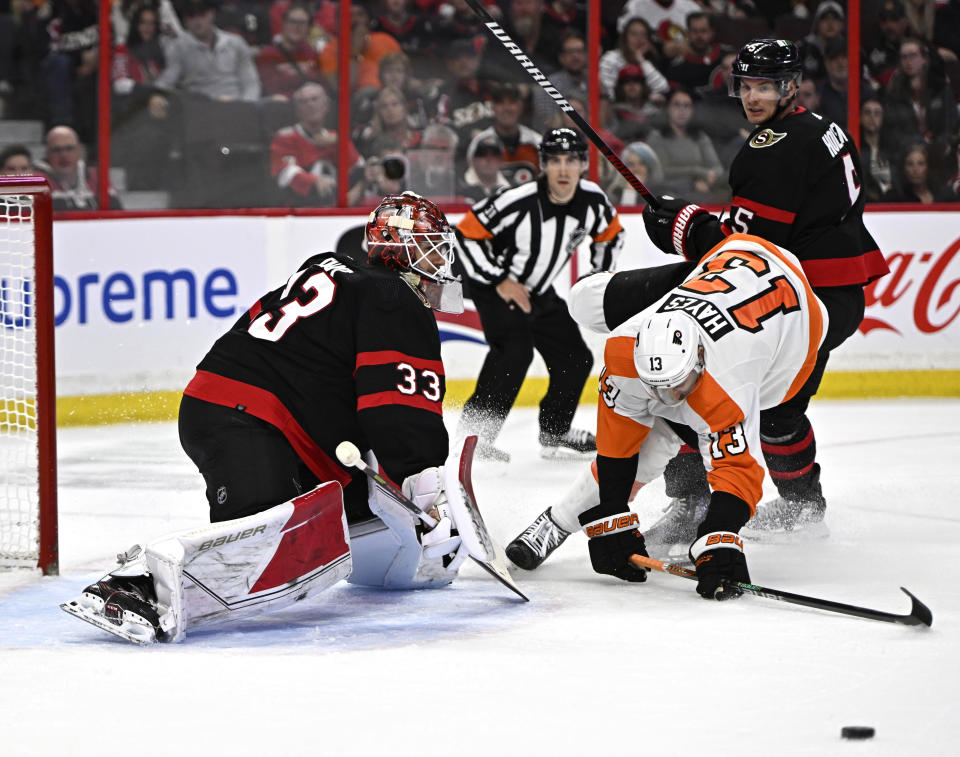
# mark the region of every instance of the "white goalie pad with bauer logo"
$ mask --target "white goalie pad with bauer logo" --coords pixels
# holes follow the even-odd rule
[[[277,610],[317,594],[350,575],[352,564],[340,483],[328,482],[292,500],[253,515],[170,536],[148,544],[142,551],[136,548],[127,553],[133,558],[111,572],[109,576],[138,576],[148,574],[153,580],[161,629],[165,641],[182,641],[188,629],[211,623],[244,618]],[[139,643],[150,641],[112,624],[87,603],[74,601],[61,606],[68,612],[122,638]]]
[[[181,634],[189,626],[244,617],[278,609],[313,596],[350,575],[352,565],[341,488],[338,482],[328,482],[299,497],[260,513],[177,536],[147,546],[147,562],[165,563],[175,571],[178,563],[181,571]],[[160,582],[156,581],[159,603],[165,600],[160,594]],[[177,599],[173,590],[171,597],[173,608]]]

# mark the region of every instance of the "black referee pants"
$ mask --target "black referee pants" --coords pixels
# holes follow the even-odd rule
[[[493,287],[474,286],[469,289],[490,348],[479,374],[475,391],[465,404],[461,424],[470,433],[476,433],[488,443],[495,439],[519,392],[536,349],[544,360],[549,374],[548,391],[540,402],[539,429],[542,435],[560,436],[569,430],[579,399],[593,363],[592,354],[582,338],[579,327],[570,315],[566,303],[551,286],[544,294],[530,296],[532,311],[528,314],[504,301]]]

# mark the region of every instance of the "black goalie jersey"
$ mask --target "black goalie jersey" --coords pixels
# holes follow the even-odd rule
[[[747,233],[759,236],[791,251],[800,260],[807,278],[814,287],[863,285],[888,273],[887,265],[876,243],[863,223],[864,196],[861,190],[861,169],[859,155],[850,137],[841,127],[801,107],[785,118],[756,129],[735,157],[730,169],[730,183],[733,194],[731,207],[723,219],[723,233]]]
[[[198,366],[197,374],[183,393],[189,396],[249,413],[279,428],[311,471],[322,480],[339,480],[345,489],[348,516],[366,512],[366,486],[362,473],[344,470],[335,459],[336,445],[349,439],[362,450],[373,450],[384,473],[397,483],[427,467],[442,465],[447,455],[448,437],[441,414],[445,383],[437,325],[433,313],[395,271],[358,264],[345,255],[326,253],[310,257],[283,287],[266,294],[217,341]]]

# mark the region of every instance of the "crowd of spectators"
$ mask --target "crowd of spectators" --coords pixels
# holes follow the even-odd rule
[[[470,202],[538,175],[537,145],[544,130],[571,122],[489,34],[464,0],[353,0],[350,15],[349,133],[338,133],[340,4],[331,0],[113,0],[111,11],[111,163],[124,176],[124,189],[166,192],[174,207],[225,207],[233,205],[336,206],[339,158],[347,156],[347,202],[358,206],[389,191],[413,189],[440,200]],[[846,3],[829,0],[621,0],[602,4],[599,59],[600,108],[590,123],[653,192],[671,192],[708,205],[729,201],[726,172],[749,129],[738,103],[728,96],[726,78],[739,46],[757,36],[788,37],[800,46],[804,68],[799,103],[846,127],[849,80],[859,73],[860,127],[864,191],[869,202],[957,202],[960,74],[960,0],[861,0],[861,72],[848,67]],[[0,0],[0,118],[41,121],[45,144],[23,145],[0,140],[1,171],[46,170],[57,185],[59,207],[96,208],[98,4],[96,0]],[[586,3],[581,0],[484,0],[486,9],[584,116],[589,93]],[[637,204],[641,199],[616,172],[601,164],[599,181],[618,204]]]

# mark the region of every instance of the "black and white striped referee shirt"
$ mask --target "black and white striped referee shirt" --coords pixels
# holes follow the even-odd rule
[[[545,292],[584,239],[589,236],[591,240],[591,271],[612,270],[623,243],[623,229],[615,209],[599,185],[582,178],[570,203],[556,205],[548,199],[545,176],[541,178],[503,191],[474,205],[457,227],[462,237],[458,257],[468,278],[479,284],[495,286],[509,276],[524,285],[534,295]]]

